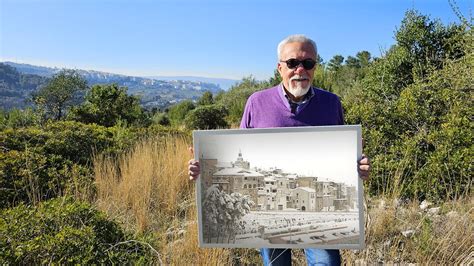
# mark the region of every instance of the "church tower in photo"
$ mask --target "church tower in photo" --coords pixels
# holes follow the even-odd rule
[[[234,163],[234,167],[238,167],[249,170],[248,169],[250,168],[250,164],[249,162],[244,160],[242,154],[241,150],[240,149],[238,155],[237,159]]]

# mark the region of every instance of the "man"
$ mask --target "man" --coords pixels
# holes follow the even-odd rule
[[[316,44],[310,39],[303,35],[291,35],[278,44],[278,61],[277,68],[282,78],[281,84],[271,88],[256,92],[250,96],[246,104],[240,127],[245,128],[261,128],[310,126],[343,125],[343,113],[339,98],[331,93],[311,86],[317,59],[317,53]],[[304,249],[308,265],[340,265],[340,260],[339,250]],[[263,259],[264,265],[291,265],[291,249],[273,249],[263,248],[261,252]],[[369,159],[364,156],[358,161],[360,178],[367,179],[370,168]],[[200,173],[199,162],[190,159],[189,166],[190,179],[195,180]]]

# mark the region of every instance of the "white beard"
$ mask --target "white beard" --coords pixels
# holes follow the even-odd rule
[[[294,82],[296,83],[294,86],[292,81],[295,79],[300,79],[305,78],[309,79],[308,77],[304,75],[305,76],[294,76],[290,79],[288,84],[289,86],[288,91],[296,98],[298,98],[304,96],[308,92],[311,86],[311,83],[308,79],[307,83],[307,86],[301,86],[301,83],[299,82]]]

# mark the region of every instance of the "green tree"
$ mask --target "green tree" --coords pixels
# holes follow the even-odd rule
[[[260,82],[256,80],[253,76],[249,76],[242,79],[242,81],[231,87],[216,103],[226,107],[226,109],[228,112],[227,117],[227,121],[230,125],[235,126],[239,124],[242,116],[245,104],[248,98],[252,93],[262,89],[270,86],[269,82]]]
[[[199,106],[210,105],[214,103],[214,101],[212,93],[209,91],[205,91],[202,96],[198,99],[197,104]]]
[[[139,125],[149,125],[148,120],[146,115],[141,106],[137,97],[127,94],[127,87],[120,87],[116,84],[110,84],[108,85],[95,85],[87,94],[85,98],[85,102],[80,106],[72,108],[71,113],[68,117],[74,120],[86,123],[96,123],[96,124],[108,127],[113,126],[120,121],[123,121],[130,125],[134,124]]]
[[[398,46],[405,50],[409,56],[409,66],[413,71],[413,75],[414,79],[423,78],[432,70],[442,68],[445,59],[454,59],[462,57],[464,54],[461,44],[460,39],[464,32],[462,25],[451,25],[446,27],[438,20],[432,20],[427,16],[421,14],[414,10],[407,11],[400,27],[396,32],[395,37]]]
[[[193,110],[189,112],[185,119],[185,124],[187,128],[192,129],[210,129],[227,128],[228,126],[227,121],[226,123],[225,116],[227,115],[227,111],[224,107],[220,106],[212,105],[208,105],[206,106],[200,106]]]
[[[73,70],[67,70],[65,69],[54,75],[50,81],[43,87],[33,94],[33,102],[44,111],[46,116],[58,120],[62,119],[65,113],[70,106],[77,103],[79,94],[87,89],[87,83],[83,77],[81,77],[79,73]]]
[[[274,71],[274,76],[272,77],[270,77],[269,82],[268,80],[270,86],[275,86],[281,83],[282,79],[281,75],[280,74],[276,68]]]
[[[362,68],[368,67],[371,61],[371,54],[367,51],[361,51],[356,54],[356,58],[358,59],[361,69]]]
[[[192,110],[196,108],[195,104],[190,100],[186,100],[181,102],[170,107],[168,111],[168,117],[172,125],[182,125],[187,114]]]
[[[471,121],[473,114],[472,97],[470,92],[473,85],[473,67],[472,28],[459,25],[445,26],[413,11],[408,11],[399,30],[395,33],[397,42],[385,55],[369,65],[366,75],[357,86],[358,90],[353,90],[343,101],[347,122],[351,124],[361,123],[364,129],[365,151],[372,159],[373,175],[369,182],[370,192],[374,194],[386,193],[407,198],[441,200],[470,194],[472,185],[472,163],[473,151],[472,142],[474,127]]]
[[[341,55],[335,55],[328,63],[327,67],[329,71],[335,72],[339,70],[342,66],[342,64],[344,61],[344,57]]]
[[[359,68],[361,67],[360,60],[359,62],[358,58],[352,56],[348,56],[346,60],[345,61],[346,66],[350,68]]]
[[[156,124],[164,126],[169,126],[171,124],[169,119],[166,113],[155,113],[151,118],[153,123]]]
[[[333,83],[331,80],[331,75],[328,70],[326,70],[324,65],[318,65],[315,70],[314,73],[313,82],[312,84],[317,87],[326,90],[333,92],[333,91],[332,87]]]

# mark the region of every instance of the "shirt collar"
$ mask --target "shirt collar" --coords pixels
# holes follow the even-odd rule
[[[293,104],[302,105],[306,103],[315,95],[314,91],[314,87],[313,89],[312,85],[306,94],[302,99],[301,101],[297,102],[293,101],[288,95],[286,92],[282,83],[280,83],[280,89],[281,93],[288,102],[289,104]]]

